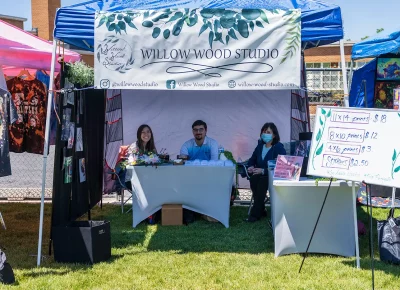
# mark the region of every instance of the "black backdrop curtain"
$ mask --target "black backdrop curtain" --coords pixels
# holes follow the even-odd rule
[[[101,200],[102,196],[103,160],[104,138],[105,106],[105,91],[101,90],[89,89],[90,90],[75,91],[69,94],[61,94],[59,99],[58,108],[58,113],[61,119],[61,124],[57,125],[53,186],[52,205],[52,226],[64,225],[79,218],[86,213]],[[70,122],[75,123],[74,132],[75,139],[72,148],[67,148],[68,141],[62,141],[63,119],[66,109],[70,109],[71,113]],[[67,169],[63,166],[66,157],[72,157],[72,181],[66,184],[65,177]],[[82,128],[82,137],[83,151],[77,151],[76,145],[77,139],[77,128]],[[62,89],[68,81],[63,78],[60,80]],[[82,182],[80,176],[84,171],[86,176],[86,181]],[[67,97],[70,101],[69,103],[65,102]],[[73,104],[71,104],[73,95]]]

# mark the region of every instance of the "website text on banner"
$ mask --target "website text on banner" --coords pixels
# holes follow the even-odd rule
[[[392,110],[345,108],[330,107],[318,107],[316,117],[316,123],[311,146],[307,175],[338,178],[344,180],[355,181],[400,188],[400,135],[396,133],[396,128],[400,128],[400,113]]]
[[[291,89],[300,87],[301,39],[301,12],[297,9],[285,11],[279,10],[249,9],[170,9],[145,11],[141,10],[116,12],[97,12],[95,22],[95,84],[98,88],[109,89],[136,89],[167,90],[171,89],[188,90],[262,90]]]

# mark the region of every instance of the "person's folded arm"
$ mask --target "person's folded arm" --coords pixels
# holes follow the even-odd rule
[[[256,146],[255,150],[254,150],[252,155],[248,161],[247,165],[249,166],[247,167],[254,167],[256,165],[257,157],[257,148]]]

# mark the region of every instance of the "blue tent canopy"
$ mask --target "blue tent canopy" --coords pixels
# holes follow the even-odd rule
[[[372,37],[367,40],[360,42],[354,45],[352,49],[352,59],[356,60],[366,58],[373,58],[378,57],[385,54],[393,54],[400,53],[400,29],[388,35],[382,36],[378,34]]]
[[[67,43],[84,49],[93,51],[94,39],[94,19],[96,11],[150,10],[173,8],[195,8],[199,7],[216,8],[248,8],[271,9],[301,9],[302,31],[302,42],[303,48],[308,48],[335,42],[343,38],[343,31],[341,13],[340,7],[335,5],[327,4],[318,0],[195,0],[93,0],[87,2],[60,8],[56,13],[54,37]]]

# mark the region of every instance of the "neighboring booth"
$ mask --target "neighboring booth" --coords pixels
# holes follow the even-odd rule
[[[352,49],[352,62],[363,59],[372,59],[369,63],[356,70],[351,78],[351,87],[349,100],[351,107],[383,108],[390,109],[394,109],[394,96],[393,89],[400,88],[400,29],[388,35],[378,34],[361,42],[354,45]]]
[[[96,68],[95,86],[107,89],[105,152],[105,160],[108,168],[114,168],[120,146],[136,141],[136,128],[143,123],[148,123],[153,128],[157,149],[166,148],[171,156],[177,155],[183,142],[191,138],[191,125],[195,119],[202,119],[208,123],[208,135],[215,138],[220,144],[233,153],[235,158],[247,159],[257,143],[260,129],[265,122],[272,121],[277,124],[283,142],[298,139],[299,133],[309,131],[309,119],[307,97],[305,86],[304,61],[300,59],[300,51],[340,40],[343,36],[341,13],[338,6],[312,1],[268,1],[264,3],[257,1],[247,1],[245,10],[241,1],[225,1],[216,3],[204,0],[182,3],[158,1],[148,4],[141,1],[116,1],[110,2],[92,1],[58,9],[56,16],[54,37],[59,40],[95,52],[96,63],[105,66],[111,65],[108,77],[101,79],[106,71],[104,67]],[[116,79],[115,71],[122,71],[129,75],[131,67],[138,59],[129,58],[129,46],[134,44],[153,49],[150,44],[153,38],[162,37],[171,45],[185,45],[184,37],[181,43],[169,42],[170,35],[175,37],[188,32],[199,20],[202,36],[208,35],[208,41],[200,41],[192,44],[193,48],[201,48],[210,42],[210,48],[222,46],[217,42],[225,44],[229,41],[234,42],[240,33],[246,47],[256,47],[268,38],[269,34],[263,34],[261,28],[268,27],[269,21],[266,16],[267,9],[272,18],[277,17],[287,18],[284,22],[270,26],[271,32],[282,30],[275,41],[285,56],[280,58],[276,68],[294,55],[298,60],[293,67],[280,71],[285,80],[277,85],[280,89],[266,90],[240,89],[239,79],[224,82],[225,89],[200,89],[184,90],[177,88],[174,78],[159,83],[155,80],[164,72],[155,70],[151,73],[131,75],[131,79],[126,79],[122,73],[120,79]],[[218,69],[226,70],[231,64],[212,66],[206,61],[193,67],[180,67],[181,71],[176,71],[176,66],[165,68],[165,72],[183,73],[201,73],[207,82],[212,77],[222,77]],[[130,31],[139,27],[145,33],[137,38],[124,40],[128,44],[113,49],[115,43]],[[176,22],[171,30],[163,28],[162,35],[159,27],[150,29],[154,23],[166,18]],[[95,31],[103,25],[104,33],[110,32],[102,45],[96,42]],[[128,57],[127,62],[119,65],[115,62],[109,63],[120,53]],[[222,38],[221,27],[233,29],[236,24],[235,30]],[[297,49],[286,49],[282,44],[298,43]],[[152,179],[147,175],[145,180],[139,180],[138,184],[142,185]],[[138,90],[122,89],[127,82],[129,88],[137,86]],[[214,16],[222,17],[210,23],[206,20]],[[139,16],[143,19],[139,24],[132,20]],[[263,36],[249,40],[252,33]],[[109,58],[103,60],[101,55],[110,52]],[[251,69],[256,70],[260,65],[253,62]],[[166,186],[172,186],[171,179],[165,179]],[[288,23],[292,25],[289,31],[283,31]],[[197,75],[192,75],[190,81],[196,80]],[[198,36],[200,31],[195,31],[192,36]],[[258,80],[260,71],[253,75]],[[149,202],[145,196],[140,201]],[[139,79],[139,85],[131,83]],[[132,179],[140,179],[137,173]],[[291,33],[292,39],[284,38]],[[143,168],[149,171],[157,168]],[[227,206],[229,206],[229,199],[227,194]],[[228,219],[223,221],[227,227]],[[154,9],[159,11],[148,11]]]
[[[53,47],[52,43],[39,38],[10,24],[0,20],[0,66],[3,70],[3,73],[9,76],[16,76],[24,68],[28,70],[33,74],[37,70],[42,70],[50,72]],[[80,59],[80,55],[77,53],[67,49],[63,49],[62,54],[65,62],[74,62]],[[60,72],[60,64],[56,61],[55,66],[55,72]]]
[[[22,70],[27,74],[34,76],[37,71],[41,71],[45,74],[48,73],[49,83],[48,88],[53,87],[55,72],[61,71],[61,65],[57,62],[51,60],[56,54],[57,46],[20,29],[14,26],[0,20],[0,85],[1,99],[10,97],[8,93],[5,97],[4,92],[8,92],[7,86],[3,74],[10,76],[18,76]],[[44,116],[47,124],[44,138],[46,142],[43,150],[44,165],[46,162],[48,149],[50,125],[50,119],[52,108],[52,90],[49,90],[44,93],[44,98],[48,97],[44,106],[47,106],[47,115]],[[63,49],[62,54],[65,62],[74,62],[80,60],[80,54],[67,49]],[[41,242],[43,225],[44,194],[42,194],[42,204],[40,218],[39,241],[40,246],[38,250],[41,256]],[[8,143],[6,151],[4,146],[1,151],[2,171],[5,167],[5,163],[4,158],[7,157],[9,163]],[[2,110],[2,119],[5,113],[10,115],[11,107]],[[5,139],[2,135],[2,140],[8,140],[8,130],[2,130],[2,134],[7,134]],[[2,105],[10,104],[10,98],[6,101],[3,101]],[[42,193],[44,193],[45,184],[46,183],[42,182]],[[50,74],[53,76],[50,80]]]
[[[399,29],[387,35],[381,33],[367,39],[354,45],[352,51],[352,62],[363,59],[373,59],[368,63],[354,72],[351,78],[350,103],[350,107],[359,107],[400,110],[399,106],[400,90],[400,29]],[[400,207],[400,201],[396,199],[394,193],[391,188],[372,185],[372,205],[379,207],[391,207],[393,201],[396,207]],[[358,201],[365,204],[367,203],[365,188],[358,193]],[[398,189],[395,194],[399,196]]]

